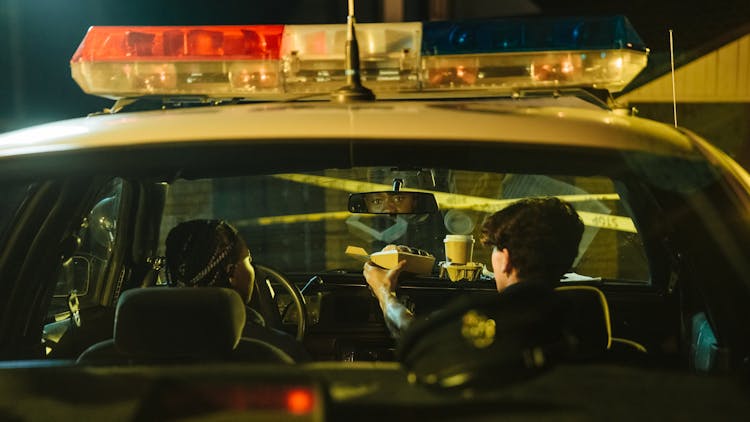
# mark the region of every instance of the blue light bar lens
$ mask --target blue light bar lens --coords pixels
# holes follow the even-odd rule
[[[509,18],[478,22],[467,21],[461,22],[423,22],[423,30],[422,55],[435,55],[470,54],[537,51],[544,50],[588,50],[629,49],[639,51],[646,51],[646,47],[626,17],[622,16],[607,17],[549,18]]]

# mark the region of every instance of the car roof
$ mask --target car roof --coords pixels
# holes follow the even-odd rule
[[[687,136],[670,126],[604,109],[575,97],[548,98],[405,101],[379,101],[344,105],[317,101],[210,106],[98,115],[46,124],[0,135],[0,158],[51,152],[128,146],[217,141],[245,141],[277,139],[337,139],[354,140],[358,139],[460,141],[469,140],[545,146],[561,146],[643,152],[664,155],[687,155],[695,150]]]

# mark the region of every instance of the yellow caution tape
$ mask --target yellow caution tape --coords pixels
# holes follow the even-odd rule
[[[373,183],[369,182],[359,181],[323,176],[296,174],[281,174],[274,177],[291,181],[306,184],[322,187],[328,189],[333,189],[351,192],[364,192],[390,190],[393,189],[391,185]]]
[[[495,212],[519,200],[517,199],[497,199],[427,190],[415,190],[421,192],[430,193],[434,195],[440,209],[464,209],[490,213]],[[392,190],[390,185],[359,181],[323,176],[296,174],[283,174],[274,176],[281,179],[325,188],[351,192],[363,192]],[[274,224],[284,224],[335,219],[345,219],[351,214],[347,211],[265,217],[237,222],[237,224],[263,225]],[[637,231],[631,218],[620,216],[582,211],[577,212],[586,226],[603,228],[618,231],[636,233]],[[559,195],[557,197],[568,202],[601,201],[620,200],[619,195],[615,193],[605,194]]]
[[[627,217],[606,214],[578,211],[579,215],[585,226],[596,227],[618,231],[634,233],[638,233],[631,218]]]
[[[261,226],[279,224],[287,224],[322,221],[328,220],[345,219],[352,215],[349,211],[338,211],[336,212],[328,212],[277,216],[265,217],[235,221],[234,224],[238,226]]]

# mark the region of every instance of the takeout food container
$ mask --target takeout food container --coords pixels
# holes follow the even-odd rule
[[[418,255],[394,249],[393,250],[381,251],[370,254],[368,254],[364,248],[353,246],[348,246],[345,253],[349,256],[363,262],[371,261],[381,267],[388,269],[392,269],[402,260],[407,261],[403,271],[418,274],[431,274],[435,261],[435,256]]]

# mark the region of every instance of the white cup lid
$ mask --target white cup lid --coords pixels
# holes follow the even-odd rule
[[[473,242],[474,240],[472,235],[463,235],[449,234],[445,236],[444,242],[453,241],[457,241],[466,242],[471,241]]]

